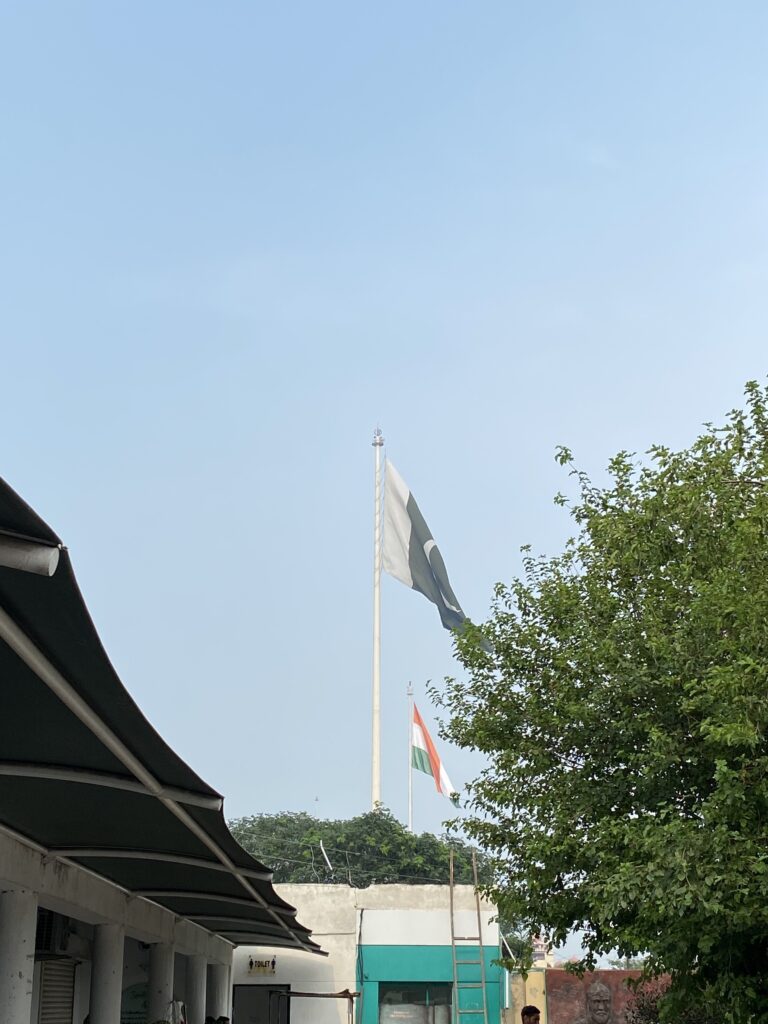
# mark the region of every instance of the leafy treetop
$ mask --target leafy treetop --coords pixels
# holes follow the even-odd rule
[[[449,884],[449,851],[453,848],[455,880],[464,884],[472,882],[471,847],[456,838],[438,837],[429,833],[415,834],[410,832],[384,807],[347,820],[321,820],[304,812],[254,815],[233,820],[228,824],[236,839],[248,852],[272,868],[275,883],[344,882],[361,888],[376,883],[429,884]],[[478,869],[483,881],[488,881],[487,859],[478,852]],[[332,867],[328,869],[320,845],[321,841]]]
[[[470,785],[468,835],[494,856],[496,877],[488,892],[504,913],[558,943],[573,929],[585,930],[584,968],[615,949],[621,958],[647,954],[646,973],[671,972],[672,984],[664,1013],[711,995],[722,1009],[722,1019],[743,1024],[768,1022],[768,655],[768,406],[766,390],[753,382],[746,387],[746,409],[732,411],[723,427],[708,425],[688,450],[653,447],[645,464],[623,451],[610,462],[610,483],[600,487],[574,468],[570,451],[558,453],[578,481],[578,498],[569,511],[577,529],[562,554],[547,559],[525,552],[523,577],[497,587],[490,617],[483,626],[470,626],[455,643],[469,680],[447,680],[439,699],[451,716],[443,731],[448,740],[485,753],[489,767]]]

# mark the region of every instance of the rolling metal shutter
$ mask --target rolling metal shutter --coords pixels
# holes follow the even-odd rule
[[[72,1024],[74,993],[75,962],[66,960],[45,960],[41,966],[41,987],[38,1024]]]

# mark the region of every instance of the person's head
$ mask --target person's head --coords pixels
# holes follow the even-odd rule
[[[522,1008],[521,1012],[522,1024],[540,1024],[540,1009],[533,1005],[527,1005]]]
[[[591,1024],[608,1024],[611,1016],[611,993],[609,988],[600,982],[594,982],[589,987],[587,991],[587,1000],[588,1018]]]

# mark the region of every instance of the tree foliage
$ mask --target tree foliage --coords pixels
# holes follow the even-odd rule
[[[625,1010],[625,1024],[658,1024],[662,1021],[661,1012],[668,985],[662,981],[643,985],[637,989],[631,1001]],[[723,1017],[715,1007],[692,1006],[680,1009],[675,1018],[675,1024],[721,1024]]]
[[[343,882],[362,888],[375,883],[448,884],[450,849],[454,850],[455,880],[464,884],[472,882],[472,847],[453,837],[410,833],[387,809],[381,808],[347,820],[320,820],[306,813],[263,814],[236,819],[228,823],[233,835],[247,851],[273,869],[275,883]],[[484,881],[489,881],[487,858],[478,852],[479,873]],[[332,867],[328,868],[320,845],[321,841]]]
[[[745,409],[731,412],[722,428],[708,425],[690,448],[677,452],[656,445],[642,464],[623,451],[610,462],[608,484],[599,487],[575,468],[567,449],[558,454],[577,482],[578,495],[570,510],[576,533],[558,557],[536,557],[525,551],[523,577],[497,587],[488,623],[469,627],[455,643],[468,680],[447,680],[439,699],[450,715],[443,734],[460,746],[484,752],[489,767],[470,785],[468,834],[494,855],[497,877],[489,893],[507,915],[560,943],[573,928],[585,930],[584,968],[615,949],[622,958],[647,953],[646,972],[670,971],[672,982],[664,1013],[711,995],[722,1005],[724,1021],[768,1022],[768,532],[768,415],[766,390],[751,382]]]

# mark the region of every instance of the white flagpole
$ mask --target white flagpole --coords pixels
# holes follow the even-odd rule
[[[381,640],[381,610],[380,595],[381,573],[381,477],[380,454],[384,441],[381,430],[377,427],[374,433],[373,445],[375,452],[375,496],[374,541],[373,602],[373,654],[372,677],[372,751],[371,802],[373,811],[381,802],[381,725],[380,702]]]
[[[407,692],[408,698],[408,830],[413,833],[413,799],[412,776],[413,731],[413,686],[409,680]]]

